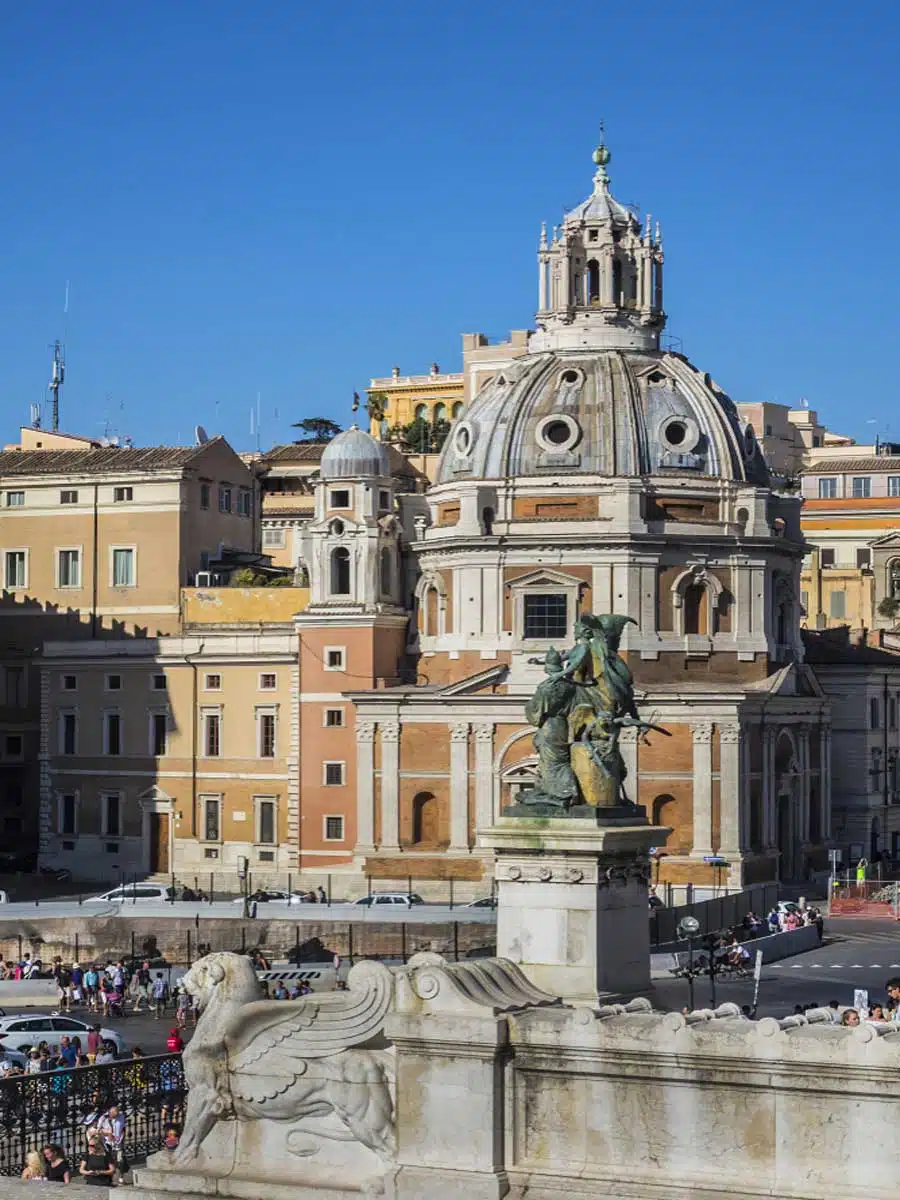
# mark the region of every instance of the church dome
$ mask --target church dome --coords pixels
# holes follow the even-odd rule
[[[512,362],[482,388],[462,421],[455,422],[441,454],[435,484],[444,484],[469,478],[491,480],[528,476],[638,476],[671,474],[718,477],[768,487],[769,474],[752,428],[743,424],[731,399],[681,355],[663,351],[588,348],[531,353]]]
[[[369,434],[354,425],[334,437],[324,449],[320,462],[320,477],[324,480],[350,479],[368,476],[382,478],[391,475],[387,448]]]

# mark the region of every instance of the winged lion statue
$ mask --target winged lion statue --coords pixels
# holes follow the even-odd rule
[[[234,953],[213,953],[198,961],[181,981],[196,1001],[201,1012],[194,1035],[183,1053],[185,1080],[189,1088],[184,1133],[171,1161],[183,1165],[196,1158],[205,1139],[220,1120],[291,1122],[295,1129],[338,1140],[358,1141],[387,1161],[394,1153],[393,1106],[384,1063],[371,1045],[381,1030],[393,997],[393,974],[379,962],[360,962],[350,972],[347,991],[312,994],[295,1001],[267,1001],[249,958]],[[345,1128],[340,1132],[305,1125],[306,1120],[336,1115]]]

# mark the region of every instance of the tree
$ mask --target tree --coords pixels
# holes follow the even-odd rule
[[[377,422],[381,422],[384,418],[388,408],[389,398],[386,393],[377,391],[370,394],[366,404],[366,409],[371,420]]]
[[[302,431],[303,437],[298,440],[314,443],[325,443],[329,441],[341,432],[341,426],[329,419],[320,417],[313,417],[294,423],[293,427]]]
[[[894,622],[900,614],[900,598],[896,597],[886,597],[881,600],[877,606],[877,611],[879,615]]]
[[[402,432],[403,439],[413,452],[421,453],[438,452],[443,447],[450,430],[450,423],[444,420],[438,420],[433,423],[428,422],[424,418],[418,417],[403,427]]]

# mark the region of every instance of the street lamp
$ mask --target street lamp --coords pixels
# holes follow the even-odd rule
[[[693,944],[693,940],[700,931],[700,922],[696,917],[688,915],[680,920],[677,927],[677,935],[679,939],[688,941],[688,969],[689,1007],[692,1012],[694,1008]]]

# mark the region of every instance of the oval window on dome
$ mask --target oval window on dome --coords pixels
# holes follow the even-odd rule
[[[469,456],[474,438],[474,432],[471,425],[467,422],[463,421],[458,423],[454,429],[453,438],[454,449],[462,456]]]
[[[561,373],[560,379],[562,383],[571,385],[579,382],[581,378],[581,372],[573,368],[568,368]]]
[[[700,439],[700,431],[696,422],[692,417],[685,415],[674,415],[666,418],[661,425],[659,431],[660,440],[665,449],[677,453],[690,453],[695,449]]]
[[[581,429],[577,421],[572,417],[566,414],[553,414],[542,419],[537,426],[536,437],[539,445],[545,450],[551,452],[559,452],[571,450],[577,444],[581,435]]]

